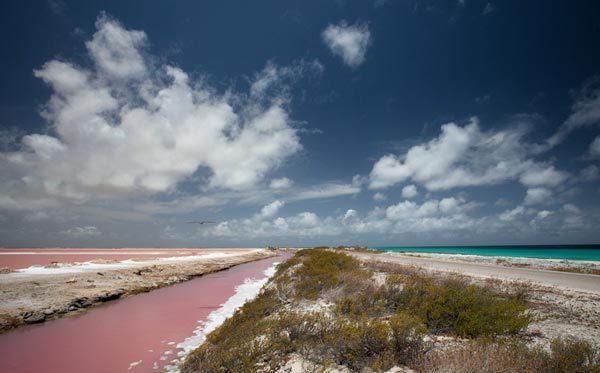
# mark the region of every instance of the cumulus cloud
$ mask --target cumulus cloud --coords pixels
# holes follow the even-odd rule
[[[103,14],[96,21],[96,32],[93,36],[92,40],[86,42],[86,46],[100,74],[104,74],[108,79],[138,79],[144,77],[147,72],[146,64],[142,55],[142,48],[147,44],[147,37],[145,33],[141,31],[129,30],[124,29],[121,25]]]
[[[275,216],[283,205],[285,203],[279,200],[277,200],[265,206],[261,209],[261,217],[266,218]]]
[[[504,211],[504,212],[499,215],[499,219],[502,221],[507,222],[513,221],[526,212],[525,208],[522,206],[518,206],[513,209]]]
[[[387,198],[388,197],[384,194],[380,192],[376,192],[373,196],[373,200],[376,201],[385,201]]]
[[[534,164],[524,170],[519,179],[522,184],[526,186],[556,186],[562,183],[568,178],[568,174],[565,172],[556,170],[554,166],[548,166],[546,167],[538,164]]]
[[[398,234],[418,232],[440,232],[473,228],[479,223],[467,214],[477,207],[476,203],[468,202],[461,198],[450,197],[439,200],[433,199],[420,204],[410,201],[403,201],[383,209],[377,207],[362,217],[357,210],[347,209],[342,215],[321,217],[312,212],[304,212],[286,217],[267,216],[261,212],[246,219],[235,219],[223,222],[202,232],[206,236],[231,237],[325,236],[333,236],[343,234],[381,233],[390,234]]]
[[[283,178],[279,178],[271,180],[269,187],[272,189],[285,189],[289,188],[293,185],[293,181],[286,177],[281,177]]]
[[[371,41],[371,34],[367,25],[358,23],[353,25],[348,25],[344,20],[338,24],[330,24],[321,34],[323,40],[334,55],[341,57],[345,64],[353,68],[360,66],[365,60],[365,55]]]
[[[174,191],[178,183],[195,176],[203,189],[219,189],[242,190],[254,187],[271,171],[302,148],[288,112],[289,92],[284,88],[288,83],[310,72],[318,73],[322,68],[318,62],[300,63],[291,67],[279,67],[271,63],[254,78],[248,94],[229,92],[223,95],[201,81],[194,81],[181,69],[175,66],[150,64],[144,48],[148,41],[144,31],[129,30],[110,17],[103,15],[97,19],[95,35],[85,44],[93,67],[85,68],[63,60],[51,60],[33,73],[49,85],[54,92],[42,112],[51,129],[45,134],[31,134],[23,137],[21,149],[0,153],[0,190],[3,196],[0,207],[23,204],[46,204],[48,198],[86,200],[95,197],[117,197],[134,194],[143,195]],[[273,183],[282,187],[286,182],[282,179]]]
[[[418,193],[417,189],[415,185],[408,185],[404,187],[403,188],[401,192],[401,196],[406,199],[410,199],[418,195]]]
[[[413,146],[404,154],[400,156],[389,154],[382,157],[375,163],[371,172],[369,187],[373,189],[386,188],[410,180],[418,183],[431,191],[446,190],[458,187],[492,185],[512,180],[520,180],[525,186],[555,186],[561,183],[567,178],[568,174],[558,170],[549,163],[536,161],[530,158],[530,146],[522,140],[526,132],[522,126],[501,130],[481,131],[477,118],[473,118],[464,127],[451,122],[442,126],[440,136],[425,143]]]
[[[531,188],[527,190],[525,200],[525,204],[530,205],[545,203],[552,197],[552,193],[549,189],[543,188]]]

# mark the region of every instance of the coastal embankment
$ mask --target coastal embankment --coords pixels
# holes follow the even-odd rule
[[[226,269],[240,264],[270,257],[276,254],[268,250],[258,249],[222,249],[200,252],[196,251],[191,255],[183,256],[161,257],[136,256],[132,259],[120,261],[102,258],[80,263],[65,263],[57,262],[44,266],[34,266],[24,269],[0,274],[0,328],[3,332],[25,324],[34,324],[83,312],[92,306],[189,280],[195,277]]]
[[[176,370],[177,361],[185,357],[186,352],[198,345],[207,333],[216,327],[238,307],[254,297],[275,269],[276,264],[286,259],[285,254],[236,265],[220,271],[202,275],[191,280],[127,298],[105,303],[86,312],[40,324],[26,325],[0,335],[0,357],[3,372],[88,372],[93,373],[116,372],[155,372]],[[250,259],[250,255],[243,255],[235,260]]]
[[[296,255],[279,266],[275,274],[255,299],[245,304],[229,319],[207,336],[205,342],[189,354],[181,366],[183,373],[221,371],[297,373],[309,371],[353,372],[525,372],[597,372],[600,368],[599,297],[596,293],[581,291],[580,287],[558,288],[551,283],[536,283],[516,277],[495,278],[468,266],[432,267],[420,262],[403,262],[393,255],[371,253],[364,249],[344,249],[317,248],[296,251]],[[490,265],[491,269],[507,269],[499,266]],[[576,274],[563,274],[570,278]]]

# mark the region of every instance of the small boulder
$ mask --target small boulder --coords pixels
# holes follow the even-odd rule
[[[49,316],[55,313],[56,311],[54,309],[50,308],[43,311],[43,313],[44,315]]]
[[[44,322],[46,318],[46,315],[42,312],[26,312],[23,316],[23,321],[27,324],[32,324]]]
[[[93,303],[86,297],[82,297],[80,298],[76,298],[71,301],[68,306],[69,311],[72,311],[71,308],[76,308],[74,309],[83,308],[90,306]]]
[[[104,302],[114,300],[120,298],[122,294],[122,292],[116,291],[110,291],[112,292],[107,292],[97,297],[97,301],[102,302]]]

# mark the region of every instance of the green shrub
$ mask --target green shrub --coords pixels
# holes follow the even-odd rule
[[[370,273],[362,268],[358,260],[340,252],[325,250],[311,249],[313,250],[303,250],[298,253],[299,257],[303,258],[302,265],[295,271],[296,281],[296,296],[299,298],[316,299],[321,292],[335,287],[342,286],[351,281],[356,282],[358,279],[364,281],[371,277]]]
[[[389,322],[391,333],[391,339],[392,347],[396,362],[404,365],[408,365],[419,357],[424,350],[423,341],[423,335],[427,330],[419,318],[404,312],[400,312],[390,318]]]
[[[527,327],[533,320],[533,316],[527,312],[527,304],[520,299],[511,297],[503,298],[485,288],[473,285],[462,279],[448,278],[437,281],[431,277],[411,276],[406,279],[403,289],[392,298],[393,304],[398,305],[400,309],[409,310],[422,319],[430,331],[434,333],[447,332],[454,332],[461,336],[467,336],[515,334]]]

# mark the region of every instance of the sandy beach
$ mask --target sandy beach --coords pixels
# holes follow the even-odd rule
[[[550,286],[580,292],[585,292],[600,295],[600,276],[586,274],[562,272],[541,269],[550,267],[555,261],[544,259],[527,259],[534,266],[536,262],[539,268],[528,268],[510,267],[494,264],[494,258],[488,259],[484,257],[470,257],[466,255],[464,259],[459,255],[432,254],[422,255],[395,253],[374,254],[362,253],[353,253],[360,258],[369,258],[369,260],[379,260],[414,266],[437,271],[450,272],[485,278],[496,278],[504,280],[523,281],[531,282],[546,286]]]
[[[189,280],[194,277],[228,268],[235,265],[273,256],[271,251],[260,249],[222,249],[194,252],[190,255],[165,257],[152,256],[148,257],[137,257],[141,252],[135,252],[134,258],[119,261],[108,259],[88,257],[86,262],[72,263],[56,263],[46,266],[34,266],[6,273],[0,274],[0,330],[6,331],[24,324],[36,323],[82,312],[94,305]]]

